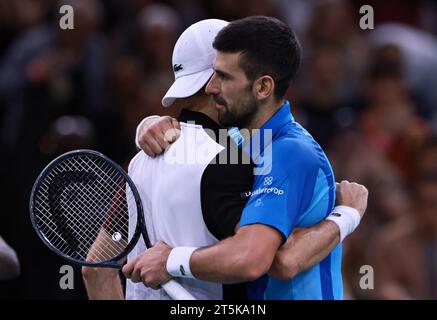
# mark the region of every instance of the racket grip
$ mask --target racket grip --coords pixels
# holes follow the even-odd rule
[[[170,280],[166,282],[161,284],[161,286],[173,300],[196,300],[196,298],[189,293],[185,288],[176,281],[174,280]]]

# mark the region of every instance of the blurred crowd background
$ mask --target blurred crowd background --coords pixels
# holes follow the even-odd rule
[[[365,184],[370,192],[368,211],[360,227],[344,244],[344,274],[346,299],[437,299],[437,2],[429,0],[402,1],[386,0],[172,0],[164,1],[142,0],[70,0],[0,0],[0,171],[1,191],[0,234],[15,250],[21,263],[21,275],[15,279],[0,282],[0,298],[51,299],[86,299],[79,268],[75,272],[75,290],[61,290],[59,269],[65,263],[43,246],[32,229],[28,215],[28,200],[33,182],[46,164],[61,153],[78,148],[92,148],[125,165],[136,152],[134,136],[136,126],[144,116],[156,114],[177,116],[179,110],[161,107],[160,100],[172,81],[171,56],[174,43],[182,31],[191,24],[205,18],[232,20],[251,15],[275,16],[288,23],[298,35],[303,47],[303,60],[299,73],[288,93],[296,119],[306,127],[328,153],[338,180],[346,179]],[[59,29],[59,9],[62,4],[71,4],[74,9],[74,30]],[[375,30],[361,30],[359,8],[365,4],[373,5],[375,15]],[[373,266],[375,279],[373,291],[360,288],[360,268],[364,265]]]

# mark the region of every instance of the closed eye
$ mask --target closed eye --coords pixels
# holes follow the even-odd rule
[[[223,80],[227,79],[227,76],[221,73],[219,73],[218,76],[221,80]]]
[[[231,79],[231,76],[228,74],[224,72],[217,70],[215,70],[216,73],[220,80],[226,80]]]

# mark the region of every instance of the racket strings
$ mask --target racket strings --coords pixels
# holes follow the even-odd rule
[[[82,241],[86,241],[83,235],[79,232],[77,232],[81,230],[69,230],[70,225],[75,226],[79,226],[80,222],[76,216],[76,215],[63,216],[60,212],[60,207],[64,207],[65,204],[61,196],[60,202],[61,206],[58,205],[52,206],[52,211],[57,213],[53,216],[56,220],[51,224],[55,226],[55,229],[60,229],[60,233],[64,235],[65,238],[67,238],[67,244],[73,252],[80,253],[84,255],[85,253],[82,248],[78,246],[77,240]],[[91,221],[86,221],[87,219],[86,217],[84,222],[91,222],[93,223],[88,225],[94,226],[99,226],[100,222],[95,220]],[[78,211],[74,203],[70,203],[70,211]],[[59,199],[59,195],[52,195],[52,198]],[[57,249],[65,250],[65,246]],[[94,227],[93,233],[95,233],[96,227]],[[67,186],[66,191],[69,191]],[[76,231],[76,234],[72,233]],[[72,240],[76,242],[72,243]],[[58,243],[53,243],[56,245]]]
[[[136,206],[128,207],[133,196],[128,184],[122,174],[110,164],[99,158],[95,158],[90,155],[86,155],[66,159],[56,165],[47,175],[37,191],[35,199],[35,219],[43,235],[57,250],[66,255],[80,261],[99,262],[111,259],[124,251],[128,243],[129,210]],[[131,214],[131,218],[135,218],[137,214]]]
[[[78,196],[78,205],[79,207],[83,206],[89,208],[96,208],[103,205],[104,208],[108,208],[112,212],[117,212],[122,211],[126,212],[127,208],[126,206],[118,207],[119,204],[125,204],[125,202],[119,201],[115,202],[111,200],[112,196],[115,199],[123,199],[123,194],[119,193],[125,191],[124,186],[120,188],[121,182],[114,179],[114,168],[110,173],[110,177],[106,172],[106,168],[104,168],[102,178],[109,181],[114,181],[116,188],[109,188],[103,184],[99,183],[99,179],[96,180],[96,186],[92,185],[90,186],[93,191],[95,187],[103,191],[103,197],[87,197],[85,200]],[[118,242],[109,241],[104,238],[99,240],[106,246],[101,246],[103,250],[105,247],[112,249],[109,254],[111,255],[114,248],[117,254],[120,246],[115,246]],[[95,215],[86,214],[84,216],[85,222],[87,222],[91,225],[99,226],[105,221],[101,219],[97,221],[94,219]],[[113,227],[117,230],[123,230],[123,225],[127,225],[127,219],[118,221],[117,219],[113,219],[112,222]],[[85,164],[88,170],[94,170],[86,162]],[[111,233],[112,233],[107,223],[104,228]],[[121,218],[127,217],[127,215],[120,215]],[[87,221],[89,217],[92,221]],[[128,237],[125,233],[125,239]],[[86,200],[89,200],[87,204]],[[110,207],[108,205],[110,201]],[[117,207],[113,206],[117,204]]]
[[[68,222],[78,223],[77,219],[73,218],[76,216],[72,215],[73,221],[65,221],[65,218],[69,219],[69,216],[62,216],[59,212],[60,208],[65,207],[65,200],[58,194],[52,194],[52,199],[55,199],[51,205],[53,211],[58,213],[55,217],[57,220],[55,226],[62,228],[62,233],[67,236],[67,239],[71,240],[72,235],[71,231],[65,226],[68,226]],[[63,188],[57,183],[53,183],[52,186],[54,190],[60,190]],[[65,185],[65,191],[69,192],[70,185]],[[74,210],[74,201],[70,205]],[[52,179],[54,177],[53,172],[51,175]],[[97,222],[94,220],[94,225]],[[82,238],[80,234],[79,233],[79,237]],[[72,172],[74,171],[70,171],[70,173]],[[72,245],[70,242],[70,246]]]
[[[65,207],[68,202],[73,210],[69,210],[72,211],[79,212],[81,206],[88,206],[89,208],[90,203],[85,203],[81,197],[76,197],[76,203],[70,199],[65,199],[64,200],[62,196],[60,202],[61,206]],[[88,225],[95,226],[99,226],[102,222],[100,218],[100,221],[96,220],[94,216],[88,213],[82,217]],[[70,214],[71,218],[68,216],[66,217],[72,220],[73,226],[77,226],[80,225],[80,221],[76,218],[78,214],[74,215]],[[79,237],[79,239],[83,241],[84,237],[79,231],[81,230],[75,230]],[[94,200],[91,204],[95,207],[102,204],[97,204]],[[68,189],[68,186],[65,191],[69,192],[71,188],[71,184]],[[96,233],[96,228],[93,229],[94,233]],[[68,166],[71,173],[71,166]],[[83,182],[84,177],[80,178]],[[92,200],[94,199],[89,197],[87,198]],[[86,244],[89,246],[89,243]],[[111,244],[109,241],[109,245]],[[105,191],[108,192],[108,190]],[[57,208],[54,209],[57,210]]]

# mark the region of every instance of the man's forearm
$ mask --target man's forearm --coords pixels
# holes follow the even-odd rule
[[[88,296],[90,300],[123,300],[124,296],[120,278],[117,270],[113,269],[101,268],[93,268],[83,267],[82,272],[83,278]]]
[[[298,229],[294,231],[277,253],[271,269],[269,273],[275,278],[284,279],[290,279],[299,273],[308,269],[323,260],[335,247],[339,242],[340,238],[338,225],[331,221],[323,221],[312,227],[307,229]]]
[[[281,242],[282,237],[278,232],[267,226],[258,225],[240,228],[237,234],[212,246],[196,250],[191,257],[190,262],[190,267],[191,271],[196,278],[207,281],[226,283],[233,283],[249,281],[253,280],[264,274],[269,270],[275,254]]]
[[[231,245],[231,239],[226,239],[214,246],[202,248],[195,251],[191,257],[190,262],[190,270],[197,279],[214,282],[229,283],[235,283],[247,281],[247,276],[242,270],[241,261],[238,260],[241,258],[236,251],[237,247]]]

